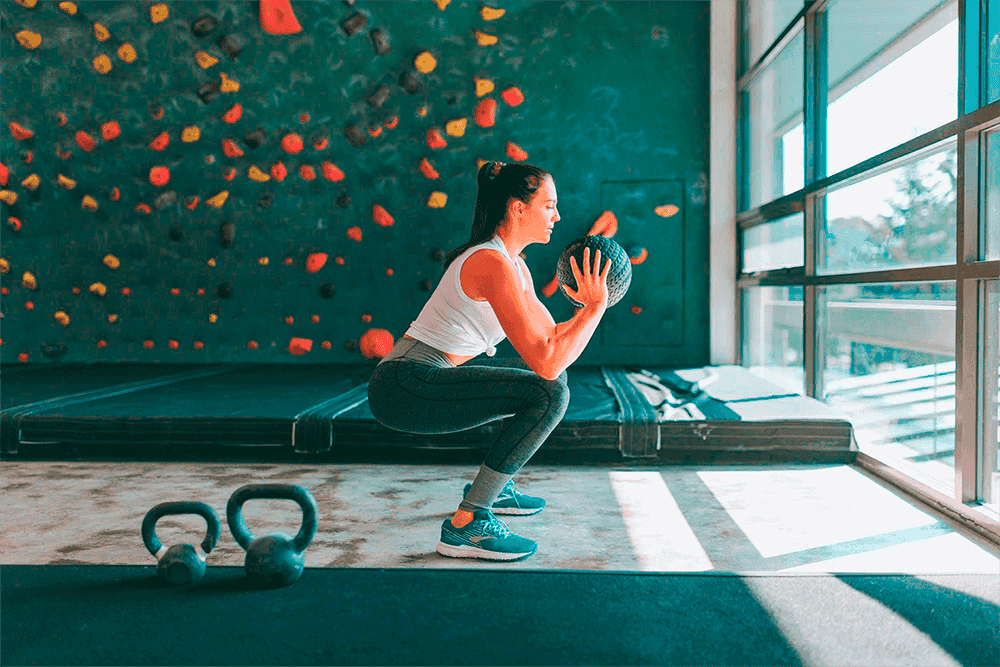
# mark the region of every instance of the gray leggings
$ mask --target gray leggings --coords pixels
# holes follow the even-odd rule
[[[392,351],[376,368],[369,382],[369,407],[376,420],[390,429],[419,434],[438,434],[464,431],[501,418],[510,418],[486,457],[485,466],[504,475],[514,475],[543,443],[565,414],[570,398],[565,371],[557,380],[546,380],[535,373],[520,359],[475,359],[456,367],[437,350],[419,341],[401,337]]]

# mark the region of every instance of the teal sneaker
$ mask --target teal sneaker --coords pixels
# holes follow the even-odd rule
[[[445,556],[459,558],[476,558],[499,561],[512,561],[526,558],[537,551],[537,544],[532,540],[511,534],[508,525],[497,518],[488,510],[477,509],[473,513],[473,520],[462,528],[454,528],[449,517],[442,523],[441,536],[436,551]]]
[[[512,515],[532,515],[542,511],[546,504],[545,499],[522,494],[514,488],[513,480],[510,480],[504,487],[491,507],[493,514]],[[468,484],[464,487],[463,498],[467,495],[472,485]]]

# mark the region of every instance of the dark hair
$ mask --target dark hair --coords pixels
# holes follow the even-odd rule
[[[471,235],[467,242],[449,252],[446,256],[444,264],[446,270],[453,260],[471,247],[491,239],[495,234],[506,214],[508,202],[513,198],[528,204],[543,184],[545,177],[552,177],[547,171],[529,164],[508,164],[497,162],[487,162],[480,169],[477,175],[477,197]]]

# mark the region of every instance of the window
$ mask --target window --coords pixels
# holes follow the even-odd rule
[[[793,393],[804,394],[803,315],[803,289],[799,286],[785,287],[762,287],[750,288],[743,291],[743,365],[748,367],[751,372]]]
[[[999,383],[1000,367],[1000,281],[989,281],[987,289],[985,328],[986,335],[983,347],[984,379],[983,404],[984,417],[983,422],[983,462],[986,473],[986,481],[983,497],[984,503],[996,514],[1000,513],[1000,444],[1000,388]]]
[[[994,130],[984,135],[985,151],[983,178],[984,202],[982,252],[985,259],[990,260],[1000,259],[1000,130]]]
[[[955,404],[955,286],[953,281],[882,284],[858,284],[826,286],[819,289],[817,327],[821,341],[824,400],[840,410],[852,422],[860,450],[950,495],[954,494]]]
[[[803,0],[750,0],[743,4],[742,66],[740,71],[744,72],[757,61],[766,50],[803,7]]]
[[[802,213],[797,214],[751,227],[742,232],[743,262],[742,271],[747,272],[754,272],[801,266],[804,258],[804,217]]]
[[[817,217],[819,230],[817,273],[833,273],[919,266],[954,262],[956,257],[956,238],[957,150],[953,137],[874,175],[864,175],[829,192],[820,201],[826,215]]]
[[[895,0],[890,3],[873,3],[869,0],[836,0],[828,9],[827,175],[834,174],[956,119],[958,112],[958,32],[957,3],[937,0]]]
[[[987,39],[986,67],[987,87],[987,97],[983,105],[1000,100],[1000,4],[995,0],[988,2],[988,12],[986,33]],[[970,5],[975,8],[975,2]]]

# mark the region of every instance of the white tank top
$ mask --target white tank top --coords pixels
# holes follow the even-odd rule
[[[405,334],[441,351],[462,356],[476,356],[484,352],[491,357],[496,353],[496,345],[506,337],[491,305],[486,301],[474,301],[462,289],[460,278],[462,266],[467,258],[480,249],[492,248],[501,252],[509,261],[513,261],[502,241],[497,235],[488,241],[471,247],[461,254],[450,264],[433,293]],[[514,265],[521,280],[522,290],[526,290],[527,284],[518,262],[514,261]]]

